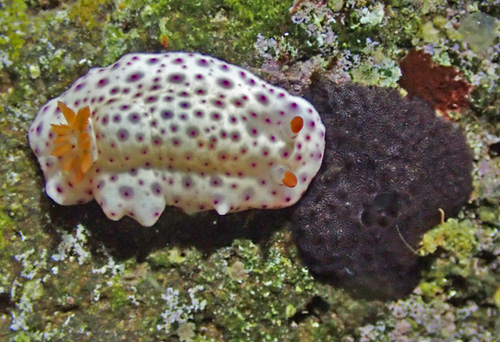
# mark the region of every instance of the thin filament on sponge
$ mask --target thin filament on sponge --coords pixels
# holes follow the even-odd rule
[[[92,167],[91,148],[91,138],[86,129],[89,122],[90,112],[90,108],[87,106],[79,110],[77,114],[62,102],[58,100],[58,107],[66,119],[67,124],[51,124],[51,129],[57,136],[53,141],[54,146],[51,155],[61,159],[62,169],[72,175],[74,183],[77,184],[83,179],[86,173]]]

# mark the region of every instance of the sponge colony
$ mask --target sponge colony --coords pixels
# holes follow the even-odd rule
[[[416,248],[424,232],[441,221],[440,208],[444,211],[447,217],[455,215],[466,202],[472,189],[472,157],[463,134],[448,121],[435,115],[434,110],[425,102],[417,98],[411,99],[403,98],[395,89],[369,88],[353,85],[335,85],[329,82],[316,82],[306,92],[306,96],[317,108],[327,129],[325,157],[323,164],[308,192],[296,208],[295,219],[292,223],[295,238],[305,263],[314,275],[328,282],[344,286],[361,297],[380,298],[395,298],[407,294],[416,286],[419,276],[419,259],[409,247]]]

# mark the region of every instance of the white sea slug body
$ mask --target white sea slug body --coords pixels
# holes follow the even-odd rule
[[[29,130],[30,145],[39,160],[46,180],[46,192],[56,202],[63,205],[85,203],[95,198],[110,219],[117,220],[127,214],[145,226],[151,226],[156,222],[166,205],[174,205],[189,213],[214,209],[220,214],[254,208],[280,208],[294,204],[302,195],[321,166],[325,145],[325,129],[317,112],[310,103],[262,80],[248,71],[212,57],[195,53],[171,52],[160,54],[128,54],[106,68],[92,68],[59,97],[51,100],[40,109]]]

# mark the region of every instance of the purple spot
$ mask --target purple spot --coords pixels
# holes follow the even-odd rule
[[[188,102],[181,102],[180,105],[181,108],[186,108],[184,109],[190,108],[190,103]]]
[[[224,106],[225,106],[223,101],[219,100],[215,100],[214,102],[213,100],[213,104],[218,107],[224,108]]]
[[[293,110],[297,110],[298,108],[298,104],[294,102],[293,101],[290,105],[290,108]]]
[[[228,65],[224,64],[222,64],[220,68],[224,71],[228,71],[229,69]]]
[[[133,198],[134,194],[132,187],[126,186],[121,186],[119,189],[119,193],[122,199],[129,200]]]
[[[186,188],[190,188],[193,184],[191,177],[187,176],[185,177],[184,177],[182,181],[182,185]]]
[[[132,123],[134,124],[139,122],[140,121],[140,117],[138,113],[132,113],[128,115],[128,120]]]
[[[214,177],[211,177],[210,181],[210,185],[214,187],[217,187],[222,185],[222,180],[221,178],[217,176],[212,176]]]
[[[178,58],[173,61],[173,62],[177,64],[179,64],[183,63],[183,59],[182,58]]]
[[[129,134],[127,130],[125,129],[119,129],[117,133],[117,137],[120,141],[124,141],[128,140],[129,136]]]
[[[236,133],[232,133],[231,136],[232,141],[235,141],[236,142],[240,140],[240,138],[239,134],[235,132]]]
[[[166,110],[164,110],[161,115],[164,120],[172,119],[173,118],[173,114],[170,112]]]
[[[107,125],[108,121],[108,115],[105,115],[101,120],[101,121],[103,125]]]
[[[137,72],[129,75],[126,80],[128,82],[135,82],[143,78],[144,77],[144,73],[142,72]]]
[[[196,111],[195,114],[197,117],[203,117],[203,112],[201,111]]]
[[[198,65],[201,66],[205,67],[208,66],[208,61],[206,59],[202,58],[200,59],[198,59],[197,62]]]
[[[219,121],[221,119],[221,115],[218,113],[212,113],[211,116],[212,119],[216,121]]]
[[[157,182],[154,182],[151,186],[151,190],[154,195],[160,196],[162,193],[162,189],[161,185]]]
[[[243,193],[243,199],[244,201],[248,201],[253,197],[253,193],[252,189],[246,189]]]
[[[43,123],[41,123],[36,127],[36,131],[37,135],[41,135],[43,128]]]
[[[162,144],[162,139],[160,137],[155,137],[153,140],[153,144],[156,146],[160,146],[158,145]]]
[[[199,132],[198,128],[194,127],[188,127],[186,131],[187,135],[192,138],[196,138],[199,134]]]
[[[148,64],[156,64],[159,60],[156,58],[151,58],[148,60]]]
[[[111,89],[110,93],[113,95],[119,92],[120,89],[118,87],[114,87],[116,88]]]
[[[119,123],[121,120],[121,116],[117,114],[113,116],[113,122],[115,123]]]
[[[232,89],[234,86],[233,81],[232,83],[229,79],[223,78],[219,78],[217,81],[218,85],[226,89]]]
[[[75,88],[75,91],[79,91],[80,90],[84,87],[85,87],[86,83],[82,83],[78,84]]]
[[[136,134],[136,140],[140,142],[142,142],[144,139],[143,135],[139,133],[140,134]]]
[[[264,105],[268,105],[269,101],[267,96],[265,94],[259,93],[261,94],[257,94],[256,97],[259,102]]]
[[[155,96],[151,96],[147,98],[146,101],[146,102],[151,103],[157,101],[158,98]]]
[[[106,78],[102,78],[104,79],[100,79],[97,84],[98,87],[101,88],[105,86],[109,83],[109,80]]]
[[[172,74],[167,77],[167,81],[171,83],[177,83],[175,84],[182,83],[185,79],[185,75],[183,74]]]

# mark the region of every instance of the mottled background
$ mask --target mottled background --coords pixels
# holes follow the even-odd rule
[[[500,273],[500,209],[500,124],[499,35],[500,1],[444,1],[440,0],[382,1],[189,0],[87,0],[63,2],[56,0],[0,0],[0,311],[0,339],[8,341],[457,341],[494,341],[500,339]],[[26,139],[27,128],[38,110],[48,99],[58,95],[92,66],[106,66],[127,52],[178,50],[203,52],[246,67],[266,79],[299,95],[314,74],[321,74],[336,82],[348,81],[399,88],[401,72],[398,62],[414,48],[427,52],[436,64],[455,67],[474,88],[470,96],[470,106],[446,113],[464,130],[474,155],[474,189],[470,203],[458,215],[424,235],[419,252],[430,265],[413,294],[393,302],[356,300],[344,289],[319,283],[303,268],[286,221],[274,219],[273,213],[252,212],[232,225],[214,226],[202,215],[207,224],[203,231],[184,228],[175,209],[168,210],[157,227],[143,228],[127,219],[114,223],[105,218],[96,204],[68,207],[57,206],[45,195],[43,177]]]

